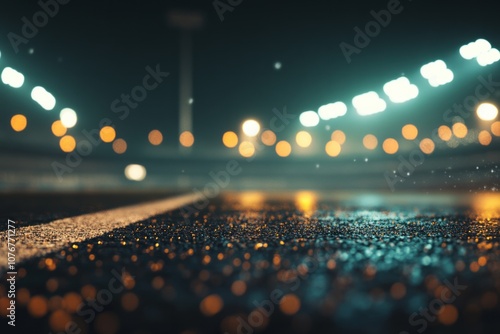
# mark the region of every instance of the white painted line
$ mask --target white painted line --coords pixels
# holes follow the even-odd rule
[[[61,249],[72,243],[76,243],[99,236],[118,228],[122,228],[126,226],[149,218],[153,216],[177,209],[192,203],[201,198],[201,194],[189,194],[156,201],[134,205],[73,217],[56,220],[46,224],[16,228],[16,265],[31,258],[42,256]],[[0,267],[2,271],[7,265],[7,231],[1,231],[0,236]]]

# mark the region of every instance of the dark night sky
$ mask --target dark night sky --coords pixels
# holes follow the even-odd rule
[[[7,33],[20,31],[23,16],[31,17],[39,8],[36,1],[12,1],[4,5],[0,15],[0,46],[2,60],[25,73],[28,82],[46,87],[65,105],[74,108],[79,114],[78,130],[95,128],[101,118],[108,116],[115,122],[119,137],[133,139],[130,154],[148,154],[147,133],[154,127],[164,131],[166,141],[174,149],[177,136],[179,33],[166,24],[166,12],[178,8],[198,10],[205,15],[206,23],[203,30],[196,32],[194,40],[194,131],[201,149],[220,145],[220,136],[224,131],[237,129],[244,117],[255,116],[265,124],[271,117],[271,109],[286,106],[293,113],[317,109],[320,105],[339,100],[349,103],[354,95],[370,90],[380,91],[384,83],[404,73],[420,81],[418,71],[421,65],[439,58],[463,68],[468,64],[458,56],[458,47],[480,37],[488,39],[495,47],[500,45],[497,1],[471,1],[465,2],[420,0],[402,1],[403,11],[392,17],[392,21],[348,66],[339,47],[340,42],[353,43],[355,26],[363,26],[372,19],[369,11],[386,9],[388,1],[244,1],[231,12],[226,12],[224,22],[220,21],[211,1],[124,1],[112,0],[90,1],[72,0],[26,45],[21,45],[19,54],[15,54],[7,41]],[[477,83],[474,74],[436,93],[428,90],[430,99],[422,98],[417,102],[367,118],[361,118],[350,108],[349,115],[330,125],[343,130],[358,129],[360,134],[369,131],[383,135],[399,133],[401,126],[409,122],[432,129],[439,125],[444,111],[470,93]],[[50,133],[50,125],[57,117],[57,111],[42,112],[30,101],[21,101],[23,93],[1,88],[2,114],[11,114],[11,109],[22,110],[31,118],[31,134],[19,139],[12,139],[2,135],[2,141],[50,152],[58,149],[56,139]],[[172,74],[123,122],[110,111],[111,102],[141,82],[146,65],[157,65]],[[276,72],[272,66],[276,60],[282,62],[283,68]],[[290,136],[299,127],[290,128]],[[31,48],[35,49],[32,55],[27,51]]]

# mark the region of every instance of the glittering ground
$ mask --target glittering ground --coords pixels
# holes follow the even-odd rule
[[[342,207],[336,203],[317,203],[315,198],[306,194],[297,200],[268,200],[259,195],[215,200],[200,211],[188,209],[178,210],[139,222],[78,244],[73,244],[56,253],[24,263],[18,271],[16,332],[31,333],[263,333],[458,333],[495,333],[500,325],[500,238],[499,220],[465,210],[410,209],[394,207],[390,210]],[[0,311],[4,317],[7,302],[5,284],[0,289]]]

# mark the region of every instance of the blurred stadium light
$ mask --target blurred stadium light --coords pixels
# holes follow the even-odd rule
[[[65,108],[61,110],[60,115],[60,119],[64,127],[69,128],[71,128],[75,126],[77,122],[77,115],[75,111],[73,109],[69,108]]]
[[[498,108],[494,105],[490,103],[483,103],[478,106],[476,111],[478,116],[481,120],[487,121],[491,121],[495,119],[498,115]]]
[[[56,104],[56,100],[54,96],[45,89],[42,87],[38,86],[32,89],[31,95],[32,99],[36,102],[43,108],[48,111],[53,110]]]
[[[249,137],[254,137],[258,135],[260,131],[261,127],[259,123],[255,120],[251,119],[243,122],[242,126],[242,130],[245,135]]]
[[[440,60],[435,61],[427,64],[421,67],[421,72],[420,70],[422,76],[429,81],[429,83],[432,87],[436,87],[447,84],[453,81],[454,77],[453,72],[449,69],[444,61]]]
[[[292,152],[292,140],[301,148],[307,148],[311,146],[317,133],[301,131],[295,134],[295,139],[279,140],[274,132],[267,130],[261,134],[261,125],[255,119],[246,119],[241,126],[244,137],[255,137],[260,134],[260,141],[267,146],[275,146],[276,155],[287,158]],[[59,146],[63,152],[72,152],[76,146],[75,137],[66,135],[68,129],[76,125],[78,120],[77,113],[72,108],[63,108],[60,113],[58,121],[52,123],[52,133],[60,139]],[[299,121],[303,127],[316,127],[321,120],[326,121],[347,115],[348,109],[347,104],[339,101],[321,106],[317,111],[306,111],[300,114]],[[402,103],[417,98],[420,92],[418,87],[405,76],[402,76],[383,85],[383,91],[393,103]],[[460,54],[465,59],[477,59],[478,63],[488,64],[498,60],[500,53],[485,40],[480,40],[461,47]],[[354,97],[351,102],[358,114],[364,117],[387,110],[387,103],[375,90]],[[434,88],[453,81],[454,75],[442,59],[421,66],[420,73]],[[478,135],[480,130],[469,130],[465,124],[457,123],[451,128],[441,125],[438,131],[439,138],[446,142],[450,140],[452,135],[460,140],[474,131],[475,142],[488,146],[492,137],[485,134]],[[226,148],[235,148],[243,158],[254,156],[258,150],[258,143],[253,139],[243,140],[236,132],[228,131],[222,136],[222,142]],[[371,134],[365,134],[362,143],[365,149],[374,150],[381,141],[384,153],[393,154],[399,151],[399,143],[393,138],[378,138]],[[107,143],[113,142],[112,150],[118,155],[127,152],[127,142],[121,138],[117,139],[115,128],[107,126],[100,130],[100,138]],[[56,98],[44,88],[38,86],[32,89],[31,98],[46,110],[53,110],[56,105]],[[2,82],[17,89],[24,84],[24,75],[10,67],[5,67],[1,74]],[[476,108],[477,117],[484,121],[494,120],[498,114],[498,108],[493,103],[483,103]],[[341,137],[334,135],[338,130],[332,134],[331,139],[324,147],[328,156],[335,157],[341,153],[345,139],[345,134]],[[181,16],[172,16],[171,24],[190,30],[199,27],[200,21],[194,17],[188,18]],[[190,131],[182,131],[186,124],[181,122],[179,141],[182,147],[190,148],[194,145],[194,134]],[[18,133],[26,128],[27,120],[24,115],[15,115],[11,121],[11,128]],[[163,134],[158,130],[152,130],[148,136],[149,143],[156,146],[163,142]],[[423,152],[429,154],[434,151],[434,142],[422,141],[420,147]],[[409,134],[408,123],[403,129],[403,137],[408,140],[415,140],[417,135]],[[187,102],[192,105],[192,96]]]
[[[403,103],[408,101],[417,97],[419,93],[418,87],[415,85],[410,83],[409,79],[405,77],[401,77],[397,79],[389,82],[384,85],[383,89],[385,93],[393,103]]]
[[[299,117],[299,120],[301,124],[305,127],[314,127],[318,125],[320,121],[320,117],[318,115],[315,111],[307,111],[302,113]]]
[[[141,181],[145,179],[147,173],[145,167],[141,165],[137,164],[131,164],[127,166],[126,167],[124,172],[127,179],[134,181]]]
[[[25,80],[24,75],[17,71],[9,67],[7,67],[2,71],[1,78],[2,82],[7,85],[11,86],[13,88],[19,88],[23,86]]]
[[[487,66],[492,64],[500,60],[500,52],[498,49],[492,48],[491,43],[484,39],[479,39],[475,41],[461,47],[459,51],[461,56],[465,59],[468,60],[476,59],[480,66]]]
[[[336,118],[343,116],[347,113],[347,106],[342,102],[334,102],[336,103],[332,103],[325,105],[321,106],[318,110],[319,117],[323,120],[328,120]]]
[[[497,49],[493,48],[484,53],[480,54],[477,58],[477,61],[480,66],[487,66],[492,64],[500,60],[500,51]]]
[[[371,92],[365,93],[354,97],[352,102],[357,111],[359,115],[364,116],[373,114],[381,112],[385,110],[387,105],[385,101],[381,98],[379,96],[376,92],[372,91]]]
[[[491,44],[487,41],[483,39],[479,39],[475,41],[461,47],[459,51],[461,56],[466,60],[470,60],[478,57],[479,55],[488,51],[491,49]]]

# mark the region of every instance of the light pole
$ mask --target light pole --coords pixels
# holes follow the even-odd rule
[[[168,13],[168,20],[170,25],[181,30],[180,43],[180,51],[179,55],[180,59],[179,98],[179,136],[186,132],[193,133],[193,120],[192,109],[193,97],[192,93],[193,79],[192,35],[193,31],[201,28],[204,22],[204,18],[200,13],[176,10]],[[185,145],[180,141],[180,148],[181,152],[186,152]]]

